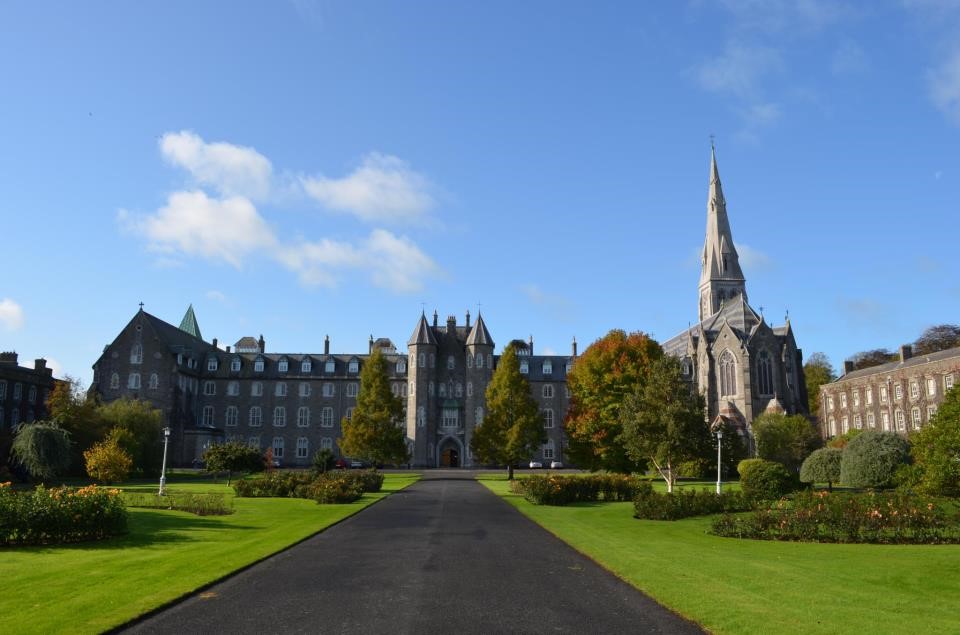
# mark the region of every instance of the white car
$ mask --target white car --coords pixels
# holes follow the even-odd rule
[[[543,466],[541,462],[535,461],[531,461],[529,464],[529,468],[532,469],[539,469],[543,468]]]
[[[563,463],[559,461],[552,461],[550,464],[550,469],[563,469]]]

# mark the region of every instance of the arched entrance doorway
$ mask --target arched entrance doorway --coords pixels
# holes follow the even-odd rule
[[[438,466],[448,468],[457,468],[461,466],[462,462],[462,448],[458,440],[454,438],[449,438],[442,440],[438,447]]]

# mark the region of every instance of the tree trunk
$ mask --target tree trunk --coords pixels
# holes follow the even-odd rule
[[[507,469],[507,480],[510,481],[514,480],[514,467],[512,464],[508,464]]]

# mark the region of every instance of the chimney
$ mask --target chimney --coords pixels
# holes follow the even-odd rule
[[[572,342],[572,357],[576,358],[578,354],[577,342],[575,337],[574,335]]]
[[[438,314],[436,308],[433,314],[433,325],[435,328],[438,327]]]
[[[447,320],[447,333],[451,334],[455,333],[456,327],[456,319],[454,315],[448,315]]]
[[[42,358],[37,358],[39,359],[35,359],[35,364],[34,369],[39,372],[46,371],[46,359]]]
[[[853,372],[854,368],[854,364],[852,360],[845,360],[844,363],[844,375],[849,374],[847,373]]]
[[[466,312],[466,321],[465,325],[467,330],[469,331],[471,324],[471,317],[470,312],[468,309]]]
[[[533,354],[534,349],[533,344],[533,338],[532,333],[529,337],[528,342],[528,354],[532,356]]]
[[[330,340],[329,335],[325,335],[324,346],[324,355],[329,355],[330,351]]]
[[[265,341],[263,335],[261,334],[258,341],[259,352],[262,354],[265,353]]]
[[[901,363],[906,361],[912,358],[913,354],[912,345],[908,344],[904,344],[899,349],[899,355]]]
[[[368,354],[372,354],[374,346],[374,339],[372,334],[371,333],[369,337],[368,348]]]
[[[13,365],[17,365],[18,359],[18,354],[15,352],[2,352],[0,355],[0,362],[5,363],[9,363]]]
[[[225,351],[226,349],[226,353],[230,353],[231,351],[231,346],[229,345],[227,345]]]
[[[213,338],[211,343],[214,348],[217,348],[218,346],[218,340],[217,338]]]

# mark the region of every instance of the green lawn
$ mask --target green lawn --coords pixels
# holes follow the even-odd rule
[[[535,522],[663,604],[716,633],[957,633],[960,629],[960,546],[917,546],[845,545],[738,540],[708,535],[709,518],[696,518],[673,522],[633,520],[631,503],[597,503],[560,507],[536,506],[509,492],[507,481],[486,476],[482,482]]]
[[[364,495],[360,501],[345,505],[318,505],[310,500],[235,498],[233,515],[200,517],[184,512],[130,509],[130,533],[123,537],[106,541],[54,547],[3,548],[0,552],[0,578],[5,586],[0,598],[0,633],[102,632],[278,551],[321,530],[419,479],[419,474],[387,474],[382,493]],[[168,486],[171,490],[224,493],[232,497],[232,490],[223,483],[219,484],[196,478],[173,479]],[[130,487],[139,491],[155,491],[155,484]]]

